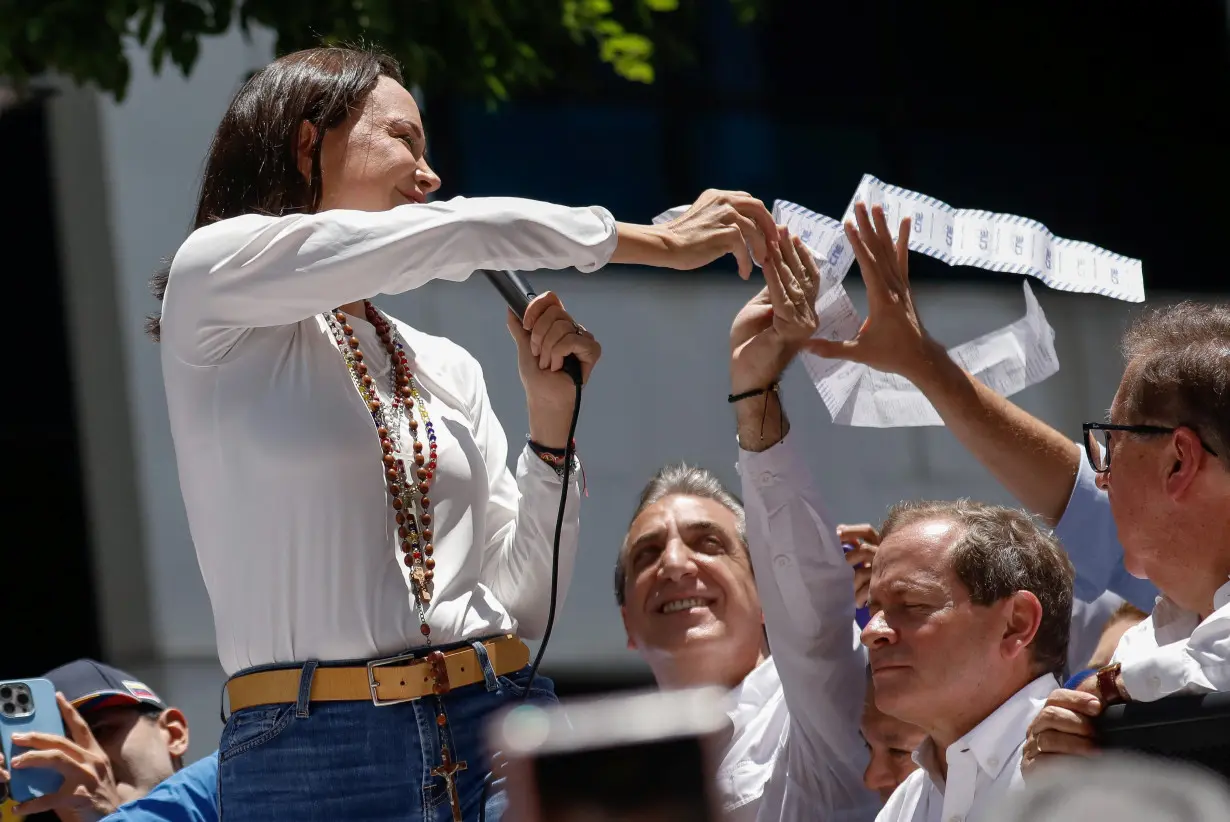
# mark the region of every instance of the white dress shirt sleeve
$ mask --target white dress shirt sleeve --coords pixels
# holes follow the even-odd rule
[[[1230,691],[1230,605],[1224,605],[1199,624],[1188,640],[1172,642],[1138,656],[1130,655],[1121,662],[1122,681],[1132,700],[1150,702],[1175,694],[1194,694]],[[1153,626],[1149,620],[1128,630],[1151,630]]]
[[[220,361],[247,330],[293,324],[336,307],[384,293],[402,293],[435,279],[464,280],[477,269],[598,269],[608,262],[617,245],[616,224],[610,213],[603,208],[571,208],[517,198],[458,198],[435,203],[406,205],[382,212],[339,210],[282,216],[245,215],[202,227],[191,234],[175,255],[163,305],[162,338],[186,364],[207,365]]]
[[[561,477],[525,446],[518,459],[516,480],[507,467],[508,438],[492,410],[480,369],[469,418],[474,421],[476,442],[486,464],[490,493],[486,513],[485,553],[480,578],[517,623],[518,634],[525,639],[540,639],[545,630],[550,607],[553,540],[562,489]],[[574,569],[579,533],[580,477],[570,476],[567,502],[561,531],[557,599],[557,609],[562,606]]]
[[[771,649],[791,718],[786,754],[791,782],[809,808],[810,819],[872,819],[880,805],[878,797],[861,785],[868,756],[859,732],[866,682],[866,658],[854,624],[853,577],[809,471],[794,450],[789,436],[760,454],[740,450],[739,459],[750,552]]]

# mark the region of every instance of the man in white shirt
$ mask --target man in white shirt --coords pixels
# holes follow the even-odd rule
[[[1186,303],[1145,316],[1124,338],[1128,364],[1110,413],[1112,424],[1087,423],[1084,450],[962,371],[927,333],[912,301],[906,251],[896,252],[881,209],[859,207],[857,229],[847,229],[869,296],[869,315],[855,339],[836,343],[817,338],[806,347],[819,356],[848,359],[906,377],[926,395],[951,431],[1022,504],[1055,527],[1077,566],[1076,593],[1090,602],[1107,590],[1148,611],[1155,584],[1164,594],[1152,616],[1126,633],[1110,666],[1082,683],[1080,691],[1059,690],[1034,725],[1024,761],[1028,770],[1039,757],[1092,751],[1092,722],[1107,701],[1152,701],[1174,693],[1230,690],[1230,507],[1230,392],[1230,307]],[[1123,469],[1109,472],[1112,450]]]
[[[710,472],[679,465],[665,468],[647,485],[617,560],[615,589],[630,644],[650,665],[661,688],[720,684],[732,689],[732,736],[718,770],[718,791],[723,809],[731,819],[770,822],[864,822],[873,819],[881,802],[860,783],[868,759],[858,728],[863,701],[866,661],[853,622],[852,574],[803,460],[793,450],[775,385],[781,372],[817,326],[813,303],[820,278],[811,260],[785,235],[764,268],[768,287],[741,310],[732,327],[731,400],[738,416],[739,466],[747,512]]]
[[[1126,631],[1110,663],[1073,690],[1057,690],[1031,727],[1024,766],[1027,771],[1062,754],[1088,754],[1096,747],[1091,719],[1107,704],[1128,701],[1153,701],[1175,694],[1230,691],[1230,484],[1230,307],[1187,302],[1145,315],[1129,329],[1122,344],[1128,364],[1110,410],[1110,424],[1086,423],[1086,455],[1100,487],[1106,490],[1124,548],[1125,566],[1132,574],[1152,580],[1163,593],[1149,619]]]
[[[1073,570],[1058,541],[1023,512],[969,501],[902,503],[893,508],[881,529],[882,540],[873,563],[869,594],[870,620],[864,630],[879,710],[924,729],[928,735],[914,756],[920,767],[894,792],[878,819],[882,822],[971,822],[994,819],[996,805],[1024,784],[1018,768],[1027,727],[1057,684],[1067,653]]]

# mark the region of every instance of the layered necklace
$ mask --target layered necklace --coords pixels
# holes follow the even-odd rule
[[[437,467],[437,444],[434,428],[407,359],[404,341],[388,320],[368,301],[364,301],[366,319],[371,323],[390,358],[389,404],[380,399],[356,335],[346,316],[340,309],[324,316],[360,396],[365,400],[380,440],[382,464],[404,565],[408,567],[421,631],[427,646],[431,647],[431,630],[425,614],[432,598],[435,561],[428,492]],[[450,750],[447,731],[448,719],[441,696],[448,691],[445,655],[437,650],[426,655],[436,681],[433,687],[435,693],[441,764],[431,769],[431,774],[444,780],[454,822],[462,822],[462,812],[457,773],[467,769],[467,763],[456,759]],[[404,459],[401,431],[404,420],[412,438],[413,476]],[[415,407],[422,422],[428,453],[424,455],[424,444],[419,435],[419,421],[414,418]]]
[[[365,313],[390,357],[389,403],[380,400],[357,336],[341,309],[324,315],[356,388],[369,409],[382,449],[382,466],[395,519],[402,562],[408,567],[422,633],[427,645],[431,644],[431,630],[425,616],[432,597],[435,562],[428,493],[437,465],[437,444],[434,428],[409,366],[403,339],[370,301],[364,301]],[[402,424],[404,419],[412,438],[413,468],[407,467],[402,446]],[[415,407],[422,422],[428,453],[424,454],[424,443],[419,436],[419,421],[414,418]]]

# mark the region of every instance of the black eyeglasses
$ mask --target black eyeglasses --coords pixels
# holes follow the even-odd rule
[[[1145,425],[1121,425],[1093,422],[1083,423],[1083,438],[1086,455],[1090,466],[1097,473],[1109,472],[1111,461],[1110,432],[1122,432],[1143,435],[1157,435],[1173,433],[1179,427],[1169,427]],[[1214,457],[1219,455],[1202,441],[1201,446]],[[1099,444],[1099,431],[1101,435]]]

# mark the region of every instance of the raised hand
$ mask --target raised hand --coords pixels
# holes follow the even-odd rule
[[[763,267],[766,286],[741,309],[731,326],[731,368],[732,394],[765,387],[776,381],[789,362],[815,332],[818,322],[815,307],[820,275],[814,259],[797,237],[792,237],[785,228],[775,228]]]
[[[709,190],[704,192],[684,214],[662,226],[666,233],[670,252],[663,265],[680,270],[697,269],[729,253],[736,257],[740,276],[746,280],[751,276],[754,262],[763,264],[767,246],[766,238],[777,238],[776,225],[764,203],[745,192]]]
[[[897,242],[893,241],[882,207],[875,205],[869,214],[866,205],[860,202],[855,206],[855,221],[847,220],[844,227],[858,263],[868,294],[868,316],[853,341],[810,340],[806,349],[822,357],[851,360],[885,372],[897,373],[911,380],[938,356],[946,356],[942,348],[938,349],[924,329],[915,307],[909,285],[908,260],[909,217],[901,221]]]
[[[869,524],[839,525],[835,528],[839,543],[856,546],[845,555],[846,562],[854,568],[855,605],[860,608],[868,605],[870,581],[873,561],[880,542],[880,536],[876,528]]]

